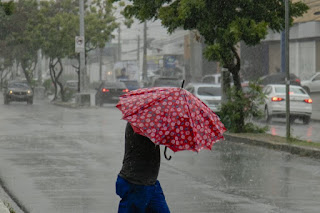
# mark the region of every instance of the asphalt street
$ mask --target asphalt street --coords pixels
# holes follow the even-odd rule
[[[117,207],[119,200],[115,193],[115,179],[121,167],[124,149],[124,132],[125,122],[121,120],[121,113],[112,105],[105,105],[101,108],[89,108],[75,109],[56,106],[46,102],[35,101],[34,105],[28,105],[24,103],[13,103],[8,106],[0,105],[0,119],[5,122],[0,122],[0,178],[10,194],[25,211],[16,208],[16,212],[49,213],[88,213],[117,212]],[[279,151],[225,141],[215,144],[212,151],[168,153],[173,156],[172,161],[162,160],[159,178],[165,193],[171,212],[177,212],[264,213],[301,212],[314,213],[319,212],[320,204],[320,160],[305,158]],[[0,191],[0,199],[7,201],[6,193]]]

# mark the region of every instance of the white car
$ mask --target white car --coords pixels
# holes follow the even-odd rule
[[[309,80],[305,80],[301,81],[301,85],[308,93],[313,92],[320,92],[320,72],[318,72],[312,76]]]
[[[215,84],[195,83],[190,83],[184,88],[188,91],[197,97],[202,101],[215,113],[220,112],[221,106],[221,85],[219,84]]]
[[[201,81],[204,83],[209,83],[220,84],[221,82],[221,74],[219,73],[215,74],[207,75],[203,76],[203,77]]]
[[[278,84],[269,84],[264,87],[263,91],[266,96],[264,106],[263,104],[265,114],[265,118],[267,122],[271,121],[272,117],[286,117],[286,86]],[[290,100],[290,122],[294,122],[295,119],[301,119],[304,124],[309,124],[312,111],[312,100],[307,92],[300,86],[290,85],[290,90],[289,94]]]

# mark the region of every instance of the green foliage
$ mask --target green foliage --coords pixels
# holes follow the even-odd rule
[[[54,93],[54,89],[53,84],[51,79],[48,79],[43,82],[43,87],[44,87],[47,94],[52,94]]]
[[[37,62],[37,52],[40,48],[40,43],[36,41],[39,36],[39,31],[32,26],[38,23],[38,15],[37,4],[36,0],[20,0],[12,4],[12,6],[14,9],[12,14],[1,21],[0,31],[5,33],[1,34],[0,38],[1,53],[0,52],[2,58],[9,63],[13,64],[14,59],[21,66],[24,73],[25,77],[30,84],[33,77],[35,66]]]
[[[69,88],[65,88],[62,99],[63,102],[67,102],[71,100],[75,95],[76,92],[72,90]]]
[[[8,202],[4,202],[4,204],[8,209],[10,213],[16,213],[16,212],[13,208],[12,206],[11,208],[11,206]]]
[[[5,15],[11,15],[13,13],[15,4],[14,3],[13,1],[5,2],[1,2],[0,0],[0,11],[3,11]]]
[[[241,60],[236,45],[242,41],[249,46],[257,45],[267,35],[268,29],[277,32],[282,31],[285,27],[285,4],[283,0],[190,0],[158,0],[154,1],[146,0],[128,0],[129,2],[124,11],[124,15],[130,18],[134,17],[142,21],[160,19],[163,26],[166,27],[168,32],[171,33],[178,29],[190,30],[194,32],[197,40],[203,40],[206,44],[206,48],[204,54],[207,59],[213,61],[219,61],[223,67],[228,69],[231,72],[236,90],[241,90],[240,76],[239,75]],[[239,93],[231,92],[230,100],[234,101],[238,104],[228,103],[225,107],[225,112],[231,113],[229,117],[229,122],[236,126],[235,131],[241,131],[246,127],[240,127],[244,122],[246,101],[242,100],[242,95]],[[302,16],[308,9],[307,5],[301,2],[295,2],[289,1],[291,25],[294,17]],[[121,0],[111,0],[118,3]]]
[[[42,46],[43,53],[50,58],[50,70],[53,83],[60,86],[61,96],[65,100],[64,90],[61,87],[63,79],[59,79],[63,72],[63,64],[61,63],[61,59],[66,58],[78,58],[79,54],[75,52],[74,42],[75,36],[79,36],[79,5],[77,0],[66,0],[64,1],[58,1],[42,2],[40,13],[42,22],[39,26],[41,30]],[[108,0],[94,0],[85,5],[85,49],[86,55],[91,51],[97,48],[103,48],[108,41],[112,38],[112,33],[118,26],[115,20],[113,13],[114,8]]]
[[[265,96],[262,91],[262,89],[257,82],[249,82],[249,86],[245,92],[237,90],[233,85],[228,93],[228,97],[230,97],[230,100],[222,105],[221,111],[219,114],[221,120],[225,125],[227,129],[231,132],[250,132],[263,133],[268,129],[265,127],[261,128],[251,122],[254,119],[258,119],[263,117],[263,111],[259,107],[263,102]],[[245,119],[245,126],[239,126],[238,124],[241,117],[241,111]]]

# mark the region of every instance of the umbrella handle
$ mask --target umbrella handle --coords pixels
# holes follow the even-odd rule
[[[165,158],[169,161],[172,157],[171,156],[167,157],[166,153],[167,149],[167,146],[165,146],[164,153]]]

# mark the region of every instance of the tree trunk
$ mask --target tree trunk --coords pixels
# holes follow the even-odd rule
[[[239,71],[240,73],[240,58],[237,52],[235,46],[234,48],[233,46],[232,51],[234,55],[235,61],[230,67],[229,65],[229,71],[231,72],[234,84],[234,86],[237,92],[234,94],[236,95],[235,100],[241,100],[243,96],[242,95],[242,89],[240,77]],[[245,123],[244,120],[245,119],[244,114],[244,110],[242,105],[240,104],[237,106],[239,107],[238,109],[239,117],[234,121],[236,122],[235,127],[236,127],[235,130],[237,132],[243,132]]]

